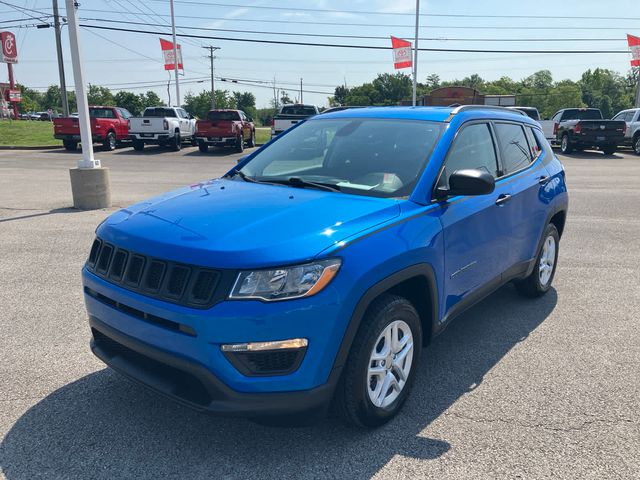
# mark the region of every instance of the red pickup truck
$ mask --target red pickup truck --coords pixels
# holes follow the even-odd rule
[[[105,106],[90,106],[89,111],[92,138],[94,143],[102,143],[104,150],[114,150],[120,142],[129,140],[128,135],[128,119],[133,115],[124,108]],[[58,118],[53,120],[54,128],[54,138],[63,140],[64,148],[70,151],[76,150],[77,146],[80,141],[80,133],[79,129],[78,118],[72,117]]]
[[[255,133],[255,127],[251,118],[247,116],[242,110],[220,109],[215,109],[208,112],[206,119],[201,119],[196,122],[196,137],[198,142],[199,150],[203,153],[208,151],[209,146],[230,146],[235,148],[237,152],[243,152],[245,144],[250,148],[256,146]]]

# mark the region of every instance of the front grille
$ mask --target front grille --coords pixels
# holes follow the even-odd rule
[[[198,308],[207,308],[226,296],[226,285],[220,285],[227,282],[221,282],[223,272],[216,270],[178,263],[146,256],[138,253],[123,249],[100,239],[96,238],[92,246],[90,254],[86,264],[87,269],[107,281],[134,292],[173,303]]]
[[[223,352],[229,361],[242,373],[247,376],[269,376],[284,375],[292,373],[298,369],[306,351],[306,348],[293,349],[249,352]]]

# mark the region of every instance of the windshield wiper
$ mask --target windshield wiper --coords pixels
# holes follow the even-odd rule
[[[280,180],[272,180],[275,182],[286,184],[296,187],[309,187],[316,188],[322,190],[336,192],[341,192],[341,188],[334,184],[308,181],[303,179],[299,177],[289,177],[288,179]]]

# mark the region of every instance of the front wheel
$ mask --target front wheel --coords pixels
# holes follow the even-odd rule
[[[640,134],[634,138],[633,145],[633,149],[636,155],[640,155]]]
[[[106,151],[112,151],[116,149],[116,138],[114,133],[113,132],[109,132],[105,138],[103,144],[103,150]]]
[[[334,407],[339,416],[348,424],[363,427],[373,427],[381,425],[392,419],[400,410],[410,392],[415,376],[416,365],[420,356],[422,341],[421,323],[416,310],[408,300],[400,296],[385,294],[377,299],[369,308],[353,344],[334,398]]]
[[[133,140],[133,147],[135,151],[143,151],[144,149],[144,142],[143,142],[139,140]]]
[[[561,152],[566,155],[571,154],[573,150],[573,146],[571,144],[569,140],[569,136],[566,134],[562,136],[561,143]]]
[[[176,132],[174,138],[173,144],[172,145],[172,149],[175,151],[180,151],[182,146],[182,142],[180,134]]]
[[[235,146],[236,152],[241,153],[244,151],[244,140],[242,134],[241,134],[237,136],[236,140],[236,144]]]
[[[250,148],[254,148],[256,145],[256,140],[255,131],[252,131],[251,134],[250,138],[247,144],[248,147]]]
[[[199,151],[203,153],[207,153],[208,151],[208,146],[205,142],[201,141],[198,143]]]
[[[78,143],[79,142],[68,140],[64,140],[66,141],[63,141],[64,148],[68,151],[74,151],[77,149]]]
[[[557,229],[554,224],[550,223],[545,230],[543,243],[538,254],[534,268],[531,274],[523,280],[519,281],[515,283],[516,287],[521,294],[530,297],[538,297],[544,295],[550,288],[555,274],[557,263],[559,247],[559,234]]]

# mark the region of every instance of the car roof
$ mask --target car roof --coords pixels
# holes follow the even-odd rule
[[[310,120],[337,118],[377,118],[419,120],[442,122],[451,122],[454,118],[458,118],[462,121],[476,119],[498,119],[513,120],[534,125],[538,124],[519,111],[500,107],[472,105],[454,107],[414,107],[406,106],[372,107],[348,109],[326,113],[314,117]]]

